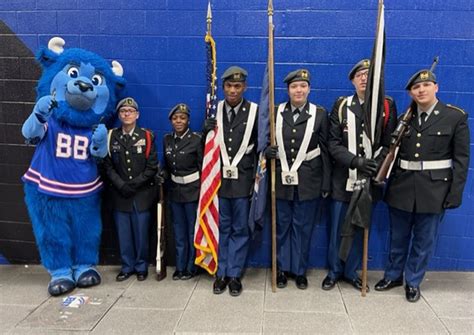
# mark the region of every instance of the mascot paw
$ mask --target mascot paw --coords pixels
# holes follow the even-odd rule
[[[98,272],[94,269],[89,269],[81,274],[77,280],[77,286],[81,288],[85,288],[90,287],[101,284],[101,278]]]
[[[64,278],[53,280],[49,283],[48,287],[48,291],[51,296],[57,296],[71,292],[75,287],[76,286],[73,280],[65,278]]]
[[[53,96],[49,95],[48,96],[44,96],[39,99],[34,108],[34,112],[37,116],[41,123],[42,122],[46,122],[51,115],[52,113],[53,108],[57,106],[57,102],[55,101]]]

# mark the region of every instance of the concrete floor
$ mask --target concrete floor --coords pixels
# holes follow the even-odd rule
[[[50,298],[47,293],[48,275],[41,266],[19,266],[5,265],[0,267],[0,334],[122,334],[235,333],[273,334],[277,333],[348,334],[423,334],[474,334],[474,273],[458,272],[429,272],[422,285],[422,297],[418,303],[409,303],[405,300],[403,287],[382,293],[373,291],[373,286],[381,276],[381,272],[368,272],[371,290],[365,299],[347,283],[338,283],[336,288],[328,292],[321,290],[320,285],[325,275],[325,270],[313,270],[308,272],[309,288],[303,291],[296,288],[294,282],[290,281],[288,287],[275,293],[271,292],[270,271],[265,269],[248,269],[243,281],[244,289],[242,295],[236,298],[227,293],[215,296],[212,292],[212,278],[206,275],[186,281],[172,281],[171,276],[174,269],[168,267],[168,278],[158,283],[152,275],[144,282],[138,282],[135,277],[120,283],[114,281],[119,268],[110,266],[100,268],[103,280],[101,285],[90,289],[77,289],[71,293],[85,303],[76,307],[64,306],[63,298]]]

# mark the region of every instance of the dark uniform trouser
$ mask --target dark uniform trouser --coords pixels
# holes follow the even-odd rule
[[[320,199],[301,201],[297,200],[297,194],[295,191],[295,200],[291,201],[277,199],[277,263],[280,271],[289,271],[296,275],[305,275],[307,268],[311,237],[315,218],[320,204]]]
[[[389,280],[395,280],[401,277],[405,272],[405,281],[409,286],[418,287],[422,281],[424,276],[430,259],[433,254],[438,233],[439,226],[444,216],[444,212],[439,214],[423,214],[407,212],[389,206],[391,240],[389,260],[385,272],[385,278]]]
[[[330,204],[330,234],[328,252],[328,265],[329,267],[328,276],[335,280],[339,279],[342,275],[347,279],[352,280],[358,277],[357,271],[361,264],[363,241],[363,230],[357,227],[352,246],[347,259],[345,263],[339,258],[339,252],[341,241],[341,228],[344,222],[348,207],[348,203],[334,200]]]
[[[195,267],[194,263],[195,259],[194,236],[194,229],[196,221],[198,201],[181,203],[172,201],[170,203],[172,215],[175,240],[176,254],[176,269],[179,271],[187,271],[191,272],[195,271]]]
[[[139,212],[134,204],[132,212],[123,212],[114,210],[113,214],[117,229],[119,240],[120,251],[122,263],[122,272],[128,273],[133,272],[148,272],[149,238],[149,233],[150,211],[145,211]]]
[[[218,265],[217,277],[240,277],[246,261],[249,244],[250,232],[248,222],[250,202],[248,197],[238,198],[227,198],[219,197],[219,238]]]

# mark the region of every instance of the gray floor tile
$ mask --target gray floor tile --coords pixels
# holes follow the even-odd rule
[[[404,296],[397,297],[384,295],[369,295],[364,298],[352,294],[346,295],[343,294],[343,299],[353,327],[354,331],[359,334],[365,334],[369,333],[378,334],[390,333],[409,334],[418,334],[422,333],[439,334],[448,334],[444,326],[423,299],[415,303],[411,303],[407,302]]]
[[[308,288],[305,290],[298,289],[295,284],[295,281],[290,279],[286,288],[282,289],[277,289],[275,293],[271,292],[270,271],[268,272],[267,281],[267,289],[265,297],[265,312],[318,312],[341,313],[345,313],[340,292],[337,287],[330,291],[325,291],[321,289],[321,283],[326,274],[323,270],[313,270],[308,272],[307,276],[309,284]]]
[[[246,290],[238,297],[232,297],[226,292],[220,295],[215,295],[210,291],[200,290],[196,290],[188,304],[176,329],[177,333],[193,332],[198,333],[207,333],[211,332],[220,333],[260,333],[262,329],[263,315],[263,307],[264,293]]]
[[[16,325],[18,323],[25,318],[34,310],[35,306],[24,306],[4,305],[0,305],[0,332],[6,332],[14,328]]]
[[[39,329],[19,328],[16,328],[7,333],[9,335],[87,335],[91,333],[88,331],[74,331],[61,330],[43,329]]]
[[[423,283],[421,287],[421,291],[423,296],[439,317],[444,318],[467,318],[474,319],[474,280],[461,280],[428,280]]]
[[[86,303],[76,308],[64,306],[63,302],[66,297],[51,298],[43,304],[17,326],[21,328],[29,328],[35,331],[48,329],[57,330],[91,330],[95,325],[107,312],[113,304],[117,301],[118,297],[122,294],[123,290],[111,288],[103,285],[88,289],[76,289],[72,295],[85,297]]]
[[[44,272],[40,273],[22,273],[16,276],[5,285],[0,287],[0,304],[13,305],[39,305],[49,298],[49,295],[47,291],[47,286],[50,280],[49,274]]]
[[[170,273],[166,278],[158,283],[151,275],[146,281],[139,282],[134,279],[133,283],[124,293],[117,303],[117,307],[129,307],[164,309],[172,309],[183,310],[196,286],[198,279],[194,278],[184,281],[183,280],[173,281]]]
[[[451,334],[474,334],[474,319],[467,319],[441,318],[442,321],[446,326]]]
[[[321,334],[348,334],[352,333],[351,326],[347,315],[343,314],[322,313],[304,312],[265,312],[264,317],[264,322],[263,333],[266,334]]]
[[[463,280],[474,282],[474,272],[435,272],[430,271],[426,272],[424,280],[427,281],[433,280],[437,281],[441,280],[444,281],[444,280],[465,281]]]
[[[125,308],[126,309],[113,307],[94,329],[92,334],[172,334],[181,315],[182,311],[174,310],[137,309]]]

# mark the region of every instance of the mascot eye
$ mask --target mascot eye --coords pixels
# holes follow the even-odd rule
[[[102,76],[95,74],[92,78],[92,83],[96,86],[101,85],[103,81],[103,80]]]
[[[77,78],[79,74],[79,72],[78,68],[74,67],[71,67],[67,72],[68,75],[72,78]]]

